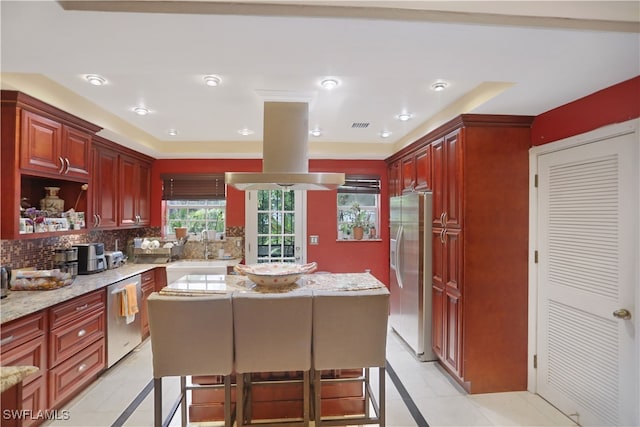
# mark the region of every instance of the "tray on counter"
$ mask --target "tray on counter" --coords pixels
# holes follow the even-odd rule
[[[134,262],[139,263],[165,263],[178,258],[182,255],[184,249],[184,245],[174,245],[170,248],[145,249],[139,248],[134,248]]]

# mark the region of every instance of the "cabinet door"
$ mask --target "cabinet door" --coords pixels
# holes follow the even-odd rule
[[[443,312],[444,332],[444,360],[455,373],[462,379],[461,362],[461,356],[462,350],[461,346],[462,330],[462,295],[461,291],[462,279],[462,232],[457,229],[446,229],[443,234],[444,242],[444,262],[445,266],[443,270],[444,290]]]
[[[443,311],[444,305],[444,290],[434,285],[432,287],[432,348],[435,354],[440,358],[444,358],[443,350],[444,344],[444,315]]]
[[[120,225],[130,226],[136,224],[136,196],[138,184],[136,181],[136,177],[137,161],[130,157],[121,155],[119,164],[120,168],[120,204]]]
[[[118,155],[115,151],[101,147],[97,147],[94,151],[93,184],[92,195],[93,193],[93,226],[99,228],[115,228],[118,224],[118,196],[117,191],[119,183],[118,180]]]
[[[61,155],[61,145],[62,137],[61,135],[62,125],[54,120],[49,119],[28,111],[22,111],[22,127],[20,151],[20,165],[23,170],[42,172],[51,175],[58,175],[63,172],[65,165],[64,160]]]
[[[416,190],[424,190],[431,189],[432,182],[431,173],[431,144],[422,149],[417,152],[415,157],[416,169]]]
[[[431,178],[432,176],[432,184],[431,188],[433,193],[432,203],[433,216],[432,227],[444,227],[444,222],[443,217],[444,209],[445,173],[444,169],[445,165],[444,138],[432,142],[431,146],[432,164]]]
[[[459,129],[431,144],[432,168],[433,212],[433,226],[440,227],[451,227],[458,228],[462,226],[462,181],[462,140]]]
[[[389,197],[397,196],[401,194],[400,183],[400,161],[396,161],[389,166]]]
[[[463,192],[462,171],[462,140],[460,131],[458,130],[446,136],[444,140],[445,162],[444,189],[444,225],[447,227],[458,227],[462,226],[462,196]]]
[[[63,126],[62,133],[62,150],[61,154],[64,159],[65,163],[64,175],[88,178],[89,174],[90,157],[91,135],[87,133],[67,126]]]
[[[38,366],[40,370],[24,379],[23,382],[23,388],[22,407],[26,410],[32,410],[34,414],[39,411],[47,409],[46,344],[45,336],[41,336],[12,349],[7,351],[2,350],[2,364],[8,366],[14,366],[18,365],[27,366]],[[28,420],[22,425],[27,426],[38,424],[33,420]]]
[[[136,204],[137,225],[142,226],[150,225],[150,204],[151,182],[151,165],[145,162],[140,162],[138,165],[138,188]]]
[[[410,156],[402,160],[402,190],[413,189],[416,183],[415,174],[416,169],[415,158],[412,154]]]

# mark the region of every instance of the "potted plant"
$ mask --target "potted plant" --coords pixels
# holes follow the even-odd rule
[[[364,210],[362,210],[358,202],[354,202],[350,209],[352,213],[352,218],[351,225],[353,232],[353,236],[355,240],[361,240],[363,237],[365,228],[369,227],[369,221],[370,213]]]

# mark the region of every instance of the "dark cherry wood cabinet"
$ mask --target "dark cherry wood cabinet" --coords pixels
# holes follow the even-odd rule
[[[92,228],[109,229],[125,227],[138,227],[150,225],[151,164],[153,159],[134,152],[101,137],[94,137],[93,146],[93,164],[92,175],[95,189],[92,193]]]
[[[402,193],[401,182],[401,174],[400,159],[390,165],[389,168],[388,178],[389,182],[389,196],[391,197],[400,195]]]
[[[432,346],[442,365],[469,393],[477,393],[525,390],[527,383],[527,291],[528,209],[528,151],[530,147],[530,128],[533,118],[524,116],[479,115],[466,114],[453,119],[387,159],[390,175],[395,164],[413,161],[416,166],[416,187],[433,191],[432,266]]]
[[[55,232],[20,234],[20,215],[21,197],[26,197],[31,206],[39,207],[39,200],[44,197],[44,186],[61,187],[59,196],[65,201],[64,210],[75,207],[77,211],[86,211],[87,201],[77,197],[81,194],[81,186],[91,182],[91,143],[93,135],[102,128],[18,91],[2,90],[1,95],[2,108],[1,117],[1,139],[2,175],[0,196],[2,205],[0,229],[2,239],[19,239],[39,237],[46,237],[68,233],[76,233],[80,231]],[[73,205],[76,200],[81,201],[78,206]]]
[[[416,152],[415,157],[416,170],[415,189],[419,191],[426,191],[431,189],[432,181],[431,165],[432,161],[432,152],[431,145],[427,145]]]
[[[409,191],[415,188],[416,180],[416,165],[414,156],[409,156],[402,159],[402,191]]]
[[[24,379],[22,383],[22,399],[21,406],[23,410],[31,411],[35,414],[48,408],[47,395],[47,377],[46,373],[47,343],[46,337],[47,319],[44,312],[40,312],[3,324],[0,332],[1,354],[2,365],[7,366],[21,365],[38,366],[40,370]],[[36,419],[27,418],[23,422],[22,426],[34,426],[43,422]]]
[[[93,187],[90,194],[93,201],[90,219],[92,220],[92,227],[104,229],[116,228],[118,225],[118,196],[119,198],[118,152],[102,143],[102,138],[94,138],[93,161]]]
[[[58,408],[65,402],[94,380],[100,372],[104,370],[106,365],[106,315],[105,290],[98,290],[63,303],[49,309],[49,323],[51,327],[49,334],[49,355],[48,362],[49,408]]]
[[[139,305],[141,322],[141,331],[143,339],[149,336],[149,326],[147,305],[146,302],[148,297],[155,291],[156,287],[156,274],[154,269],[142,273],[141,278],[141,283],[142,297]]]
[[[51,176],[57,178],[61,176],[65,179],[71,179],[78,178],[86,181],[89,177],[90,157],[90,145],[93,132],[79,129],[61,123],[57,120],[26,110],[21,111],[21,123],[22,129],[20,139],[20,166],[23,171],[31,171],[41,175]]]
[[[150,163],[134,156],[120,155],[120,173],[121,179],[120,194],[120,225],[125,226],[141,226],[149,224],[150,216],[150,177],[151,167]]]

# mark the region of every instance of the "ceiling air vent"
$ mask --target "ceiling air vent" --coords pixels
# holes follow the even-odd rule
[[[371,124],[367,122],[353,122],[351,126],[351,128],[358,128],[362,129],[366,128]]]

